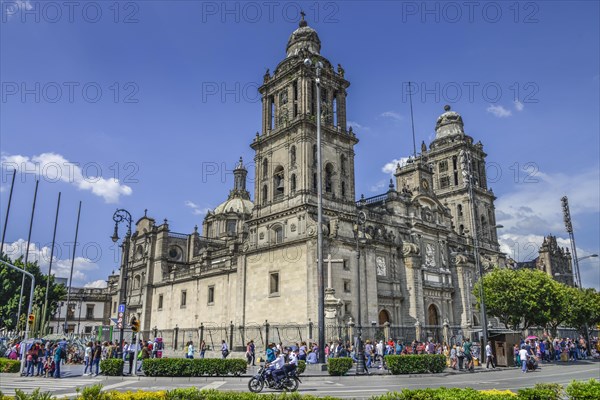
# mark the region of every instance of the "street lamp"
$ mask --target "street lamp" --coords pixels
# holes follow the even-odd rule
[[[583,260],[591,258],[595,258],[598,257],[598,254],[592,254],[590,255],[578,258],[577,261],[578,262],[582,261]]]
[[[356,373],[357,375],[365,373],[364,350],[362,340],[362,331],[361,298],[360,269],[360,250],[359,246],[361,229],[359,228],[364,225],[366,221],[366,214],[359,209],[362,208],[364,197],[362,197],[356,217],[356,257],[357,261],[356,268],[357,290],[357,362]]]
[[[317,160],[317,273],[318,295],[318,343],[319,351],[318,355],[320,364],[325,362],[324,352],[325,340],[324,307],[324,293],[323,270],[323,252],[322,245],[323,241],[322,226],[322,163],[321,140],[321,106],[320,83],[320,74],[323,67],[322,62],[317,61],[314,66],[315,70],[316,102]],[[313,62],[308,58],[304,60],[304,65],[309,68],[313,68]]]
[[[484,349],[484,343],[487,343],[488,336],[488,332],[484,290],[483,285],[483,269],[479,257],[479,241],[477,233],[477,228],[476,205],[474,200],[473,185],[473,177],[471,155],[469,151],[461,150],[459,154],[462,170],[463,179],[468,189],[473,233],[473,251],[475,259],[475,265],[478,272],[478,276],[480,283],[479,287],[480,301],[481,322],[483,339],[481,348]],[[480,351],[481,362],[483,362],[485,356],[484,351]]]
[[[119,299],[119,314],[122,314],[120,318],[120,328],[118,352],[117,355],[122,360],[123,350],[124,328],[126,300],[127,276],[127,269],[129,261],[129,247],[131,239],[131,230],[132,218],[130,213],[124,209],[117,209],[113,215],[113,219],[115,222],[114,232],[111,238],[115,244],[119,239],[118,232],[118,224],[124,221],[127,225],[127,232],[122,244],[124,256],[123,266],[121,276],[121,289]]]

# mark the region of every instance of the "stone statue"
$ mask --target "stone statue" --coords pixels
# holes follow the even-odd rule
[[[270,78],[270,69],[267,68],[267,69],[263,78],[264,78],[263,81],[265,83],[269,82]]]
[[[340,77],[344,78],[345,71],[341,65],[342,64],[338,64],[338,73]]]

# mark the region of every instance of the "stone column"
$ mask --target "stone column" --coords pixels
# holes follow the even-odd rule
[[[349,318],[348,325],[348,335],[351,340],[352,340],[352,344],[354,345],[355,328],[355,324],[352,318]]]
[[[343,301],[335,297],[335,290],[332,288],[325,289],[324,306],[325,316],[325,320],[326,334],[325,341],[337,340],[339,335],[335,327],[340,324],[340,310],[343,305]]]
[[[415,337],[417,341],[421,341],[422,327],[422,325],[420,321],[417,321],[414,326],[415,326]]]
[[[407,282],[409,307],[409,315],[414,320],[423,323],[425,319],[423,300],[423,286],[421,268],[421,258],[419,255],[419,249],[417,245],[413,243],[405,242],[403,245],[404,262]]]

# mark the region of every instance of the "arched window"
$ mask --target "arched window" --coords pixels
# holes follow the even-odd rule
[[[267,158],[263,158],[262,167],[262,172],[263,178],[267,178],[268,176],[268,162]]]
[[[275,244],[279,244],[283,242],[283,228],[282,226],[278,226],[274,228],[273,232],[274,236],[273,239]]]
[[[462,235],[464,234],[464,226],[462,223],[459,227],[459,234]]]
[[[275,99],[272,95],[269,99],[270,105],[270,128],[271,130],[275,129]]]
[[[290,166],[295,166],[296,164],[296,147],[294,146],[292,146],[290,150]]]
[[[273,177],[274,193],[273,192],[274,198],[284,195],[284,170],[282,166],[278,166],[275,170]]]
[[[346,173],[346,160],[347,160],[345,155],[343,154],[341,154],[340,157],[340,170],[342,174]]]
[[[345,198],[346,194],[346,189],[345,182],[342,181],[341,184],[341,197],[344,198]]]
[[[268,192],[267,185],[264,185],[262,189],[262,205],[266,205],[268,200]]]
[[[328,193],[332,193],[333,191],[333,165],[330,163],[328,163],[325,168],[325,192]]]
[[[313,146],[313,165],[317,165],[318,162],[317,157],[317,146],[315,143]]]
[[[334,95],[332,105],[333,125],[335,127],[339,126],[338,125],[337,105],[337,92],[335,92]]]
[[[290,188],[291,192],[295,192],[296,190],[296,183],[297,185],[296,179],[296,175],[294,174],[291,175],[290,184]]]
[[[313,173],[313,191],[317,192],[317,185],[318,181],[317,177],[317,173]]]
[[[463,215],[463,209],[462,204],[458,204],[457,207],[457,215],[458,217],[462,217]]]

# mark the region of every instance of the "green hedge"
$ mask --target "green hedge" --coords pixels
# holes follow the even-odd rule
[[[353,364],[352,358],[346,357],[339,357],[337,358],[329,358],[327,362],[328,374],[336,376],[340,376],[344,375],[349,371]]]
[[[247,365],[245,360],[241,359],[220,359],[212,358],[196,359],[174,358],[163,358],[159,359],[144,359],[142,362],[142,368],[146,376],[165,377],[194,377],[206,375],[209,376],[221,376],[232,375],[239,376],[246,372]]]
[[[101,360],[99,365],[102,374],[109,376],[120,376],[123,372],[124,362],[122,359],[118,359],[112,358],[114,359],[109,359]]]
[[[20,361],[18,360],[13,360],[5,358],[0,358],[0,373],[18,373],[20,370]]]
[[[136,391],[118,392],[114,391],[102,392],[102,385],[94,385],[78,391],[77,400],[259,400],[263,399],[278,400],[292,400],[317,399],[313,396],[298,393],[261,395],[252,393],[228,392],[221,392],[214,390],[201,390],[195,387],[153,392]],[[413,390],[406,389],[399,392],[391,392],[383,395],[371,397],[371,400],[533,400],[539,400],[560,398],[563,393],[561,385],[545,384],[537,384],[535,388],[522,389],[516,394],[509,391],[464,389],[454,388],[417,389]],[[586,382],[578,382],[574,381],[565,389],[569,399],[578,400],[598,399],[600,395],[600,382],[593,380]],[[17,389],[14,397],[6,396],[0,392],[0,400],[11,400],[17,398],[21,400],[44,400],[54,398],[47,393],[41,393],[39,389],[28,395]],[[334,397],[324,397],[319,400],[340,400]],[[330,360],[344,360],[344,358],[338,358]],[[336,362],[332,364],[342,364],[343,361]]]
[[[306,366],[306,362],[302,360],[299,360],[298,362],[297,371],[298,375],[303,373],[304,371],[305,373]]]
[[[446,357],[441,354],[424,354],[422,355],[389,355],[384,357],[388,369],[393,375],[403,374],[426,373],[442,373],[446,367]]]
[[[585,400],[595,400],[600,399],[600,381],[591,379],[587,382],[579,381],[573,381],[567,386],[566,391],[567,395],[572,399]]]

